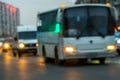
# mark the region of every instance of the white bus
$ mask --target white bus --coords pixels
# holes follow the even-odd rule
[[[44,57],[47,62],[48,57],[54,59],[55,63],[57,64],[61,63],[61,61],[72,59],[85,60],[99,60],[99,61],[101,64],[105,63],[105,59],[108,57],[112,57],[116,55],[116,48],[117,48],[114,41],[114,27],[116,27],[115,15],[114,11],[115,12],[113,8],[104,4],[78,4],[80,5],[76,5],[67,7],[63,7],[49,11],[40,13],[39,12],[37,16],[39,25],[38,26],[38,37],[37,35],[39,47],[38,48],[38,54],[39,54]]]

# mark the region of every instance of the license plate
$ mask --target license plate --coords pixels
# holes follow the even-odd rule
[[[87,57],[96,57],[98,55],[95,53],[91,53],[87,54]]]

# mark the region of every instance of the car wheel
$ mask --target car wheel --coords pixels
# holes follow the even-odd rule
[[[100,64],[105,64],[105,58],[100,58],[99,60]]]
[[[44,59],[45,63],[48,63],[48,58],[46,56],[45,46],[43,46],[42,49],[42,55]]]
[[[33,56],[37,56],[37,52],[35,52],[34,51]]]
[[[13,56],[16,57],[18,55],[14,52],[13,51]]]
[[[18,52],[18,57],[21,58],[22,57],[22,53]]]

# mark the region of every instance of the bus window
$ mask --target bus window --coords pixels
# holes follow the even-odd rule
[[[65,28],[64,32],[65,30],[64,34],[65,32],[64,36],[66,37],[73,36],[71,37],[76,37],[78,35],[74,35],[74,36],[72,34],[70,35],[66,32],[67,30],[72,29],[76,29],[78,33],[79,31],[81,33],[83,29],[87,27],[87,23],[86,25],[88,19],[87,12],[87,11],[86,7],[77,7],[79,8],[75,8],[67,9],[65,10],[63,16],[64,14],[64,27],[65,25],[64,30]],[[87,31],[85,29],[85,33],[82,35],[87,35]]]

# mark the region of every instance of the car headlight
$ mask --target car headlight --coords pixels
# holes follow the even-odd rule
[[[25,44],[23,43],[19,43],[18,46],[20,48],[24,48],[25,46]]]
[[[118,38],[117,43],[120,44],[120,39],[119,40]]]
[[[1,41],[0,43],[0,47],[1,47],[3,43]]]
[[[75,48],[72,46],[67,46],[65,47],[64,48],[64,53],[74,54],[75,52]]]
[[[108,46],[107,44],[107,50],[116,50],[118,47],[117,46],[113,44],[109,44]]]
[[[10,48],[10,44],[8,43],[4,43],[3,48],[5,49],[9,49]]]
[[[40,46],[38,45],[40,44],[36,43],[36,47]]]

